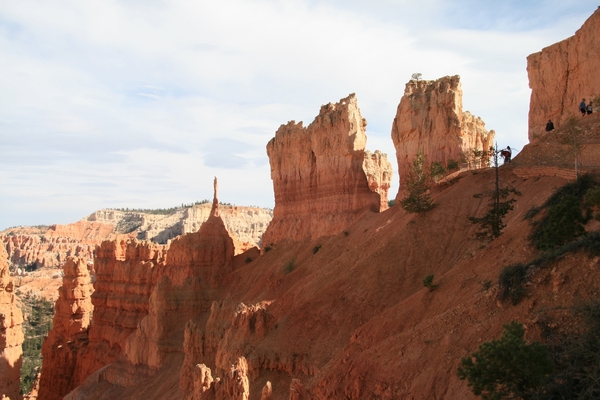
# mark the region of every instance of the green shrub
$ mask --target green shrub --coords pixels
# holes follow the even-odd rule
[[[500,290],[499,295],[500,300],[505,300],[509,298],[511,299],[513,305],[518,304],[524,295],[524,287],[528,270],[528,266],[520,263],[505,267],[501,272],[499,279],[499,286]]]
[[[442,164],[438,162],[434,162],[431,164],[430,173],[432,178],[437,181],[443,177],[446,171],[446,170],[442,165]]]
[[[448,171],[452,171],[457,170],[459,169],[459,165],[458,161],[454,160],[449,160],[446,167]]]
[[[533,242],[535,247],[541,250],[553,250],[577,238],[585,233],[584,225],[587,221],[582,213],[580,200],[575,196],[570,194],[566,194],[550,206],[542,220],[537,223],[531,236]]]
[[[568,333],[557,331],[547,335],[549,339],[549,346],[551,357],[556,367],[555,372],[550,375],[539,391],[540,398],[549,399],[600,399],[600,302],[593,301],[578,307],[574,311],[573,320],[576,326]]]
[[[483,399],[512,399],[516,398],[527,399],[533,398],[547,375],[553,372],[553,365],[549,355],[548,348],[539,342],[526,343],[524,339],[524,329],[522,324],[513,321],[509,324],[505,324],[502,338],[481,344],[478,351],[467,357],[463,358],[457,371],[458,379],[467,380],[472,392]]]
[[[426,287],[430,290],[428,291],[432,291],[436,289],[438,285],[434,285],[433,283],[434,279],[434,275],[432,274],[430,274],[425,277],[422,282],[424,287]]]
[[[291,259],[283,268],[283,272],[285,276],[286,275],[292,272],[296,267],[295,263],[295,259]]]
[[[429,195],[430,178],[430,174],[425,168],[426,159],[421,150],[419,150],[411,166],[404,185],[406,186],[406,195],[401,201],[401,206],[410,213],[421,213],[430,210],[435,206]]]

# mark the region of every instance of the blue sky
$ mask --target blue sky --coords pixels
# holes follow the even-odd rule
[[[273,192],[265,146],[280,125],[290,120],[312,122],[321,105],[356,92],[362,114],[367,120],[368,149],[384,151],[397,169],[390,133],[396,108],[412,73],[421,72],[425,80],[450,75],[461,75],[464,107],[497,132],[498,145],[520,149],[527,143],[527,117],[530,92],[525,68],[527,55],[572,35],[599,5],[591,1],[513,1],[369,0],[291,0],[281,1],[227,0],[51,1],[7,0],[0,7],[0,230],[10,226],[74,222],[96,210],[108,207],[163,208],[212,197],[212,177],[219,177],[219,200],[240,205],[273,206]],[[390,198],[398,190],[396,175]]]

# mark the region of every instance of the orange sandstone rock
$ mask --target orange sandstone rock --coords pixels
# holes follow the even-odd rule
[[[399,172],[400,186],[401,190],[410,166],[419,150],[426,156],[428,163],[439,162],[445,167],[450,160],[460,161],[467,158],[472,149],[487,150],[493,143],[495,131],[486,131],[484,122],[479,118],[472,115],[467,111],[463,112],[462,103],[462,92],[459,75],[454,75],[430,81],[411,80],[406,85],[405,92],[398,106],[396,116],[393,123],[391,136],[395,146]]]
[[[379,152],[371,153],[365,151],[366,139],[365,130],[367,122],[361,116],[355,95],[351,94],[337,103],[322,106],[319,114],[306,129],[301,122],[291,121],[279,128],[267,146],[275,197],[274,217],[263,237],[263,243],[268,245],[285,239],[298,240],[336,234],[342,231],[356,218],[358,210],[368,208],[376,212],[386,209],[388,191],[392,173],[392,169],[386,155]]]
[[[85,376],[81,375],[82,369],[76,369],[79,355],[83,353],[88,343],[88,332],[93,308],[91,298],[93,290],[90,274],[85,259],[79,259],[75,257],[69,257],[63,268],[64,273],[62,286],[59,290],[59,297],[56,302],[53,326],[44,342],[42,349],[43,363],[38,394],[39,400],[50,399],[62,399],[67,393],[80,384]]]
[[[22,344],[24,340],[24,336],[21,326],[23,322],[23,317],[21,311],[15,302],[14,285],[10,276],[7,259],[8,255],[2,246],[0,246],[0,394],[5,395],[14,400],[20,399],[20,372],[22,361]]]
[[[545,126],[548,119],[552,119],[556,127],[562,126],[571,115],[582,119],[579,109],[579,104],[584,97],[587,102],[594,97],[600,96],[600,77],[598,73],[598,66],[600,62],[600,37],[598,33],[600,26],[600,10],[596,10],[573,36],[543,49],[539,52],[529,55],[527,59],[527,68],[531,93],[529,113],[529,140],[533,141],[545,135]],[[595,103],[596,112],[600,105]]]

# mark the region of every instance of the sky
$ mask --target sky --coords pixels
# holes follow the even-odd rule
[[[416,71],[425,79],[436,79],[448,75],[461,75],[464,108],[485,121],[487,129],[495,129],[498,146],[520,149],[527,143],[527,118],[530,93],[526,70],[526,56],[574,34],[599,5],[596,1],[550,0],[546,1],[402,0],[101,0],[0,0],[0,230],[18,225],[70,224],[102,208],[166,208],[212,198],[213,176],[219,179],[219,201],[238,205],[274,207],[273,189],[265,146],[280,126],[291,120],[312,122],[322,105],[356,93],[363,118],[367,118],[367,149],[386,152],[395,172],[390,198],[398,191],[397,166],[390,128],[405,86]]]

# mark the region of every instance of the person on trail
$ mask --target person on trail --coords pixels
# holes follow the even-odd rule
[[[554,130],[554,126],[553,122],[549,119],[546,125],[546,132],[550,132],[550,131]]]
[[[507,148],[499,151],[501,155],[504,159],[504,163],[510,163],[512,154],[512,151],[509,145]]]
[[[586,108],[585,97],[580,104],[579,107],[583,117],[584,116],[586,115]]]
[[[591,114],[592,114],[593,110],[592,103],[592,101],[590,100],[587,106],[586,110],[588,115]]]

